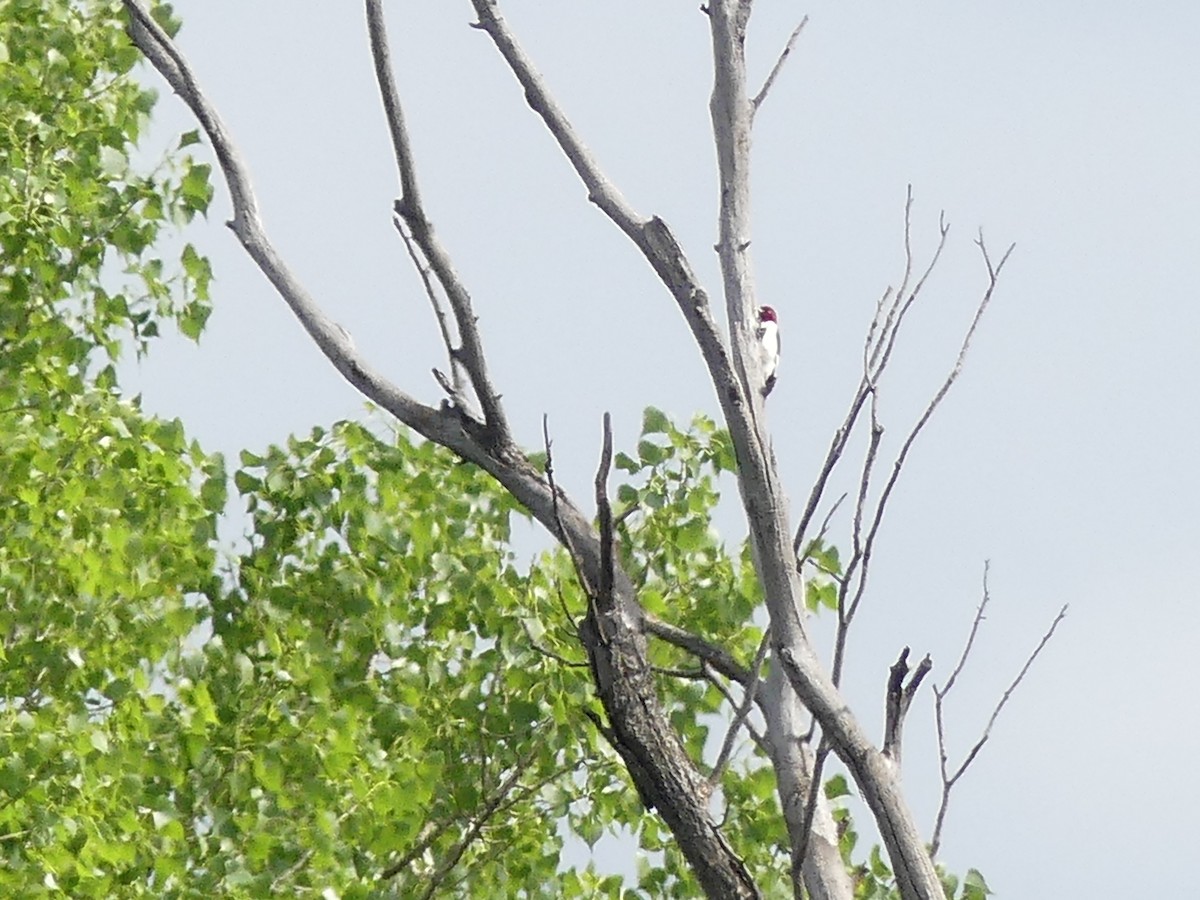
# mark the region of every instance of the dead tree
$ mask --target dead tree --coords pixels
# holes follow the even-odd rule
[[[721,647],[643,614],[633,583],[613,554],[612,514],[606,496],[612,436],[606,422],[604,451],[596,483],[597,523],[519,448],[489,370],[471,295],[430,222],[390,60],[381,0],[365,0],[371,52],[398,170],[400,194],[394,205],[395,223],[436,307],[450,373],[434,372],[448,399],[430,406],[386,379],[355,347],[306,290],[265,233],[246,164],[183,54],[136,0],[125,0],[132,39],[196,116],[211,142],[233,199],[230,228],[329,361],[360,392],[409,427],[489,473],[568,550],[591,603],[579,631],[606,718],[596,722],[621,756],[641,797],[667,824],[708,897],[757,898],[760,890],[709,812],[709,798],[730,754],[727,745],[710,777],[689,757],[663,709],[646,652],[650,637],[673,642],[743,688],[726,746],[754,706],[766,726],[759,739],[774,768],[792,856],[792,879],[796,896],[849,899],[854,891],[839,852],[836,829],[820,791],[821,764],[830,751],[847,767],[874,817],[904,898],[943,897],[931,855],[904,799],[899,780],[899,737],[905,711],[925,668],[906,684],[903,657],[889,687],[887,742],[877,746],[838,690],[845,637],[862,597],[885,504],[913,441],[952,383],[963,357],[903,446],[876,507],[866,501],[879,446],[874,389],[890,358],[900,326],[938,257],[916,278],[906,222],[907,267],[900,287],[883,295],[868,337],[860,383],[794,530],[769,437],[754,342],[757,306],[750,251],[750,147],[753,122],[804,24],[794,31],[766,81],[754,94],[747,83],[744,47],[752,0],[713,0],[701,9],[710,23],[714,69],[710,110],[719,168],[718,252],[727,336],[717,327],[718,314],[668,223],[635,210],[604,173],[522,49],[493,0],[471,0],[478,28],[490,39],[587,191],[588,198],[644,257],[682,313],[703,357],[737,454],[739,488],[770,623],[768,637],[750,668],[731,659]],[[824,502],[827,482],[864,410],[871,421],[870,451],[856,508],[851,562],[839,585],[837,653],[832,667],[821,662],[806,632],[803,569],[811,539],[807,529]],[[1008,254],[994,264],[984,251],[988,276],[978,315],[986,308]]]

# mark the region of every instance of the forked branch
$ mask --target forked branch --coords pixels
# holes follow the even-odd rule
[[[901,765],[903,724],[911,703],[921,683],[932,667],[932,661],[929,655],[925,655],[915,669],[910,669],[908,662],[910,648],[905,647],[889,671],[885,707],[885,735],[882,753],[891,759],[898,769]]]
[[[423,258],[412,237],[408,232],[403,220],[398,215],[393,218],[393,223],[418,274],[435,316],[447,355],[451,375],[449,379],[437,369],[433,369],[435,378],[456,404],[465,410],[467,406],[463,376],[463,369],[446,314],[432,280],[432,272]]]
[[[273,285],[323,354],[351,384],[373,401],[422,434],[465,455],[476,449],[463,433],[460,423],[415,400],[378,373],[354,346],[347,333],[324,313],[267,237],[260,216],[248,169],[217,111],[200,88],[187,60],[149,13],[135,0],[122,0],[130,18],[129,31],[131,39],[188,106],[207,134],[228,186],[233,204],[233,218],[228,224],[250,256]]]
[[[436,236],[421,199],[413,152],[393,74],[381,0],[366,0],[366,15],[372,55],[400,179],[401,195],[395,204],[395,213],[407,226],[411,236],[444,290],[453,311],[461,341],[458,354],[451,348],[452,359],[458,359],[466,369],[483,413],[485,424],[500,445],[511,445],[512,438],[500,398],[490,381],[483,346],[470,296],[447,251]]]
[[[835,432],[796,529],[793,546],[797,555],[801,552],[809,526],[822,500],[829,479],[842,457],[868,400],[875,395],[876,389],[890,362],[896,341],[907,314],[920,295],[928,279],[938,264],[949,233],[949,226],[942,215],[939,220],[939,241],[934,252],[911,290],[909,286],[915,263],[913,251],[911,214],[914,201],[911,184],[906,193],[903,230],[904,268],[898,288],[889,287],[879,299],[864,342],[861,378],[849,403],[844,421]]]
[[[957,767],[951,771],[948,761],[945,732],[944,704],[967,662],[990,600],[988,581],[989,565],[985,563],[983,582],[983,597],[977,610],[961,655],[945,684],[942,688],[934,687],[936,727],[942,784],[941,797],[930,842],[931,854],[935,856],[940,846],[941,835],[952,789],[976,759],[988,740],[1001,712],[1051,638],[1067,613],[1068,605],[1063,606],[1026,660],[1016,676],[1005,690],[993,710],[982,732]]]
[[[1010,244],[997,265],[993,267],[981,234],[977,241],[987,267],[988,281],[985,290],[963,339],[952,368],[906,437],[894,461],[887,481],[876,504],[868,532],[859,552],[847,567],[847,581],[839,602],[843,604],[852,568],[859,566],[856,590],[844,617],[848,626],[857,611],[865,592],[872,551],[880,530],[888,504],[912,447],[961,374],[973,338],[994,294],[1001,273],[1015,246]],[[927,273],[922,276],[917,291],[924,282]]]

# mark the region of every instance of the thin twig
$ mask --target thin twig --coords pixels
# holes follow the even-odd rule
[[[353,345],[346,332],[325,314],[277,251],[264,230],[247,167],[215,109],[199,87],[188,62],[161,27],[137,0],[122,0],[130,18],[129,33],[134,43],[188,106],[207,135],[227,183],[233,207],[233,218],[228,224],[254,262],[267,277],[320,350],[349,383],[374,402],[423,435],[461,453],[475,450],[473,442],[463,439],[463,417],[446,415],[439,410],[420,403],[379,374]]]
[[[939,221],[939,243],[930,261],[901,305],[897,306],[906,291],[911,269],[910,222],[911,188],[905,210],[906,264],[904,279],[877,335],[875,351],[864,357],[870,370],[864,376],[864,383],[869,385],[871,400],[871,442],[862,472],[856,508],[852,541],[853,551],[845,569],[845,579],[840,587],[838,599],[838,622],[835,640],[833,671],[835,683],[840,683],[848,632],[866,591],[874,547],[891,497],[912,446],[961,373],[971,341],[994,292],[1001,270],[1013,248],[1009,248],[998,265],[993,266],[980,236],[978,243],[982,250],[988,273],[988,285],[962,342],[953,367],[904,441],[875,507],[864,539],[862,535],[862,522],[868,500],[867,490],[871,473],[877,460],[876,451],[882,431],[877,412],[875,383],[890,361],[897,334],[907,312],[927,281],[944,248],[949,228],[943,217]]]
[[[809,562],[816,546],[822,544],[830,526],[833,517],[838,509],[848,496],[846,491],[834,502],[824,517],[817,535],[812,539],[808,541],[802,553],[797,552],[797,570],[801,571],[805,563]],[[837,574],[830,573],[822,567],[818,567],[827,574]]]
[[[554,585],[557,598],[561,609],[565,617],[571,624],[575,635],[578,636],[578,622],[572,614],[566,601],[559,578],[555,572],[554,579]]]
[[[719,677],[723,674],[707,660],[701,662],[701,667],[707,679],[718,691],[732,707],[737,707],[737,699],[727,685]],[[748,717],[745,722],[745,726],[752,739],[764,754],[770,757],[770,748],[765,737]]]
[[[974,616],[968,636],[960,656],[942,690],[935,687],[935,693],[940,697],[946,696],[953,687],[958,677],[964,668],[977,636],[981,624],[984,619],[987,606],[990,602],[989,580],[990,568],[990,561],[985,559],[983,575],[983,596]]]
[[[492,798],[481,811],[471,818],[466,831],[450,850],[426,883],[425,890],[419,895],[424,900],[428,900],[437,894],[439,889],[469,849],[481,835],[484,829],[496,815],[505,813],[517,804],[556,779],[576,768],[576,764],[560,767],[533,784],[521,788],[518,783],[534,757],[532,753],[523,764],[519,764],[498,788]],[[384,878],[394,877],[400,870],[390,869],[383,874]]]
[[[566,666],[574,668],[589,668],[589,663],[582,661],[573,661],[554,651],[538,643],[532,634],[527,624],[522,620],[522,627],[533,649],[537,652]]]
[[[935,722],[939,753],[942,785],[941,796],[930,843],[930,856],[936,856],[952,789],[973,763],[990,737],[991,732],[1001,712],[1053,635],[1068,611],[1068,605],[1064,604],[1016,676],[1008,686],[994,708],[980,736],[953,772],[949,771],[945,734],[944,703],[958,676],[963,671],[983,619],[990,596],[988,585],[989,566],[985,563],[983,590],[983,597],[974,617],[963,652],[944,687],[934,687],[935,709]]]
[[[469,823],[465,834],[454,846],[433,877],[438,883],[458,861],[487,821],[498,809],[536,757],[536,748],[531,748],[525,755],[517,760],[512,771],[492,792],[480,809],[466,819]],[[380,876],[383,880],[393,878],[422,854],[447,830],[459,821],[453,817],[431,829],[422,829],[429,832],[398,861],[384,869]]]
[[[874,367],[873,381],[877,381],[890,360],[902,324],[908,312],[914,304],[938,263],[945,248],[950,228],[943,211],[939,216],[939,240],[935,250],[913,289],[895,315],[894,321],[886,332],[886,342],[881,335],[880,345],[885,347],[881,357],[877,357],[877,363]],[[903,296],[903,289],[896,294],[897,300]],[[909,277],[906,270],[905,287]],[[907,247],[906,239],[906,254],[911,252]],[[906,229],[909,227],[906,218]]]
[[[906,438],[893,464],[891,472],[877,503],[872,523],[865,542],[862,557],[862,569],[857,590],[847,615],[850,620],[854,617],[865,591],[867,570],[873,546],[878,534],[889,500],[896,485],[908,455],[918,437],[957,380],[961,372],[974,335],[990,303],[1002,270],[1015,246],[1010,244],[997,266],[993,267],[988,257],[981,235],[978,244],[983,252],[989,275],[988,285],[962,341],[954,364],[946,378]]]
[[[761,682],[760,673],[770,645],[770,628],[765,630],[751,668],[752,678],[748,686],[744,688],[744,695],[736,710],[725,736],[721,749],[708,779],[710,786],[715,787],[721,780],[731,758],[734,743],[738,732],[747,719],[748,715],[756,700],[758,689]]]
[[[518,803],[535,794],[555,780],[576,770],[580,764],[576,762],[559,767],[537,782],[519,787],[508,800],[504,802],[496,812],[497,816],[507,812]],[[503,855],[520,836],[520,832],[517,828],[514,832],[517,836],[501,842],[492,841],[487,851],[477,858],[472,866],[468,866],[464,872],[454,880],[443,880],[443,896],[456,896],[454,889],[470,876],[470,869],[484,866],[488,862]]]
[[[314,849],[310,848],[299,856],[297,860],[273,879],[270,886],[270,891],[272,895],[277,894],[283,886],[295,875],[306,866],[314,853]]]
[[[775,81],[792,51],[801,33],[808,21],[808,17],[806,14],[793,31],[762,86],[752,101],[752,113],[756,113],[765,100]]]
[[[908,289],[914,265],[911,235],[912,187],[908,185],[904,210],[904,268],[899,288],[894,290],[890,287],[881,295],[868,329],[863,351],[863,370],[843,423],[835,432],[821,469],[813,485],[796,530],[793,545],[798,554],[804,543],[808,527],[819,505],[829,479],[843,454],[868,397],[872,396],[889,363],[901,326],[939,260],[945,246],[949,229],[943,216],[939,220],[939,243],[911,293]]]
[[[688,669],[655,665],[651,665],[651,670],[657,674],[684,680],[706,680],[708,676],[703,667],[695,669]]]
[[[862,522],[867,503],[871,477],[884,431],[878,416],[878,388],[872,387],[870,391],[870,415],[871,427],[868,447],[860,475],[860,482],[854,512],[851,543],[852,547],[851,559],[846,564],[839,586],[837,598],[837,621],[833,659],[831,673],[834,683],[840,686],[849,628],[853,619],[853,610],[847,611],[846,597],[857,572],[861,586],[869,560],[869,548],[864,549],[862,538]]]
[[[415,243],[399,216],[393,216],[393,225],[400,236],[412,263],[417,272],[433,310],[448,357],[452,380],[452,396],[456,402],[461,404],[465,402],[465,387],[462,374],[463,367],[457,356],[448,322],[448,318],[439,298],[431,278],[430,268],[420,257]]]

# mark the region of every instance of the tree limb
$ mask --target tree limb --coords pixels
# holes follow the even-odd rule
[[[930,853],[935,857],[940,846],[941,835],[952,789],[972,764],[990,737],[991,732],[1001,712],[1066,615],[1068,604],[1062,607],[994,708],[980,736],[953,772],[949,771],[945,735],[944,702],[966,664],[990,599],[988,584],[989,565],[985,563],[983,581],[983,597],[975,615],[961,655],[944,687],[934,687],[935,707],[935,720],[938,744],[942,785],[941,796],[930,843]]]
[[[753,672],[740,664],[723,648],[685,629],[658,619],[647,613],[644,620],[646,632],[695,656],[729,679],[737,682],[746,688],[755,676]]]
[[[484,351],[469,293],[457,272],[448,253],[436,235],[422,203],[411,144],[393,75],[381,0],[366,0],[366,15],[373,62],[391,137],[401,184],[401,195],[395,204],[395,212],[405,222],[414,241],[420,249],[443,288],[454,313],[461,341],[460,358],[468,373],[483,413],[486,426],[494,432],[498,444],[507,445],[513,442],[502,406],[488,374]]]
[[[466,408],[465,387],[462,374],[464,368],[459,360],[447,318],[432,281],[430,269],[422,258],[418,249],[400,217],[394,215],[393,224],[421,281],[434,313],[445,348],[447,352],[452,382],[448,385],[444,383],[442,373],[434,370],[435,377],[455,402],[462,407]]]
[[[818,721],[838,755],[848,767],[877,821],[904,899],[940,900],[942,890],[931,860],[900,791],[898,779],[849,710],[809,642],[800,617],[804,598],[789,532],[786,506],[773,454],[761,432],[761,404],[752,390],[750,404],[722,404],[739,459],[739,484],[750,527],[754,560],[763,586],[771,621],[774,657],[800,701]],[[749,261],[749,158],[751,105],[746,96],[744,46],[750,3],[745,0],[714,0],[708,5],[714,56],[714,86],[710,107],[720,175],[719,255],[734,358],[742,384],[748,384],[748,374],[757,374],[757,354],[752,350],[754,314],[757,306]],[[778,743],[775,759],[786,753],[793,757],[776,771],[795,772],[803,765],[789,730],[795,726],[781,724],[775,732]],[[799,816],[786,817],[793,847],[808,839],[794,832]],[[805,793],[798,793],[794,802],[802,805]]]
[[[708,779],[710,786],[715,787],[722,778],[730,760],[737,733],[746,721],[750,711],[756,701],[760,682],[759,675],[770,645],[770,635],[769,630],[764,633],[751,668],[752,677],[744,688],[744,693],[741,703],[735,707],[735,712],[727,731],[717,758]]]
[[[808,22],[808,17],[806,14],[793,31],[762,86],[752,101],[752,114],[756,114],[762,105],[793,49],[801,33]]]
[[[921,683],[932,667],[932,661],[928,653],[911,673],[908,663],[909,648],[905,647],[897,660],[890,669],[886,693],[885,734],[882,753],[891,759],[898,770],[901,764],[903,724],[910,705]]]

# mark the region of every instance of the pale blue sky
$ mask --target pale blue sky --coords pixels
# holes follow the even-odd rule
[[[992,559],[993,606],[952,718],[953,747],[968,746],[997,696],[1064,601],[1072,613],[1001,721],[951,809],[943,856],[954,869],[978,866],[1003,898],[1172,896],[1193,854],[1200,776],[1192,759],[1200,734],[1191,684],[1200,629],[1193,583],[1200,483],[1195,473],[1200,222],[1200,86],[1194,57],[1200,7],[1193,3],[1073,2],[759,2],[749,48],[758,80],[802,14],[812,20],[756,124],[754,253],[761,299],[780,310],[785,354],[769,413],[792,507],[801,503],[854,382],[862,334],[878,294],[900,275],[904,185],[915,186],[914,239],[919,253],[932,249],[940,208],[953,224],[947,255],[911,325],[882,401],[890,438],[898,439],[950,364],[984,281],[972,238],[981,224],[994,252],[1018,245],[960,384],[926,434],[895,500],[871,595],[849,661],[847,693],[867,724],[879,729],[886,669],[902,645],[933,653],[939,683],[953,664],[978,599],[982,560]],[[495,376],[521,440],[538,444],[541,413],[549,413],[564,481],[586,498],[602,411],[613,411],[619,444],[632,446],[643,406],[656,404],[681,420],[717,405],[679,313],[630,244],[595,211],[484,35],[471,29],[468,3],[390,4],[393,46],[431,216],[472,289]],[[389,221],[396,179],[369,63],[360,4],[176,0],[186,25],[179,39],[253,169],[268,230],[322,303],[382,369],[419,398],[439,399],[429,368],[442,362],[435,324]],[[708,34],[696,2],[514,3],[504,3],[510,21],[591,146],[636,209],[668,219],[712,291],[716,289],[713,149],[707,133]],[[361,411],[361,403],[311,345],[224,227],[229,202],[220,184],[210,224],[191,235],[214,262],[216,311],[199,350],[177,340],[154,351],[135,380],[150,410],[180,415],[206,446],[233,454]],[[931,825],[937,797],[929,692],[912,710],[905,761],[909,796],[921,822]],[[194,126],[164,90],[160,136]]]

